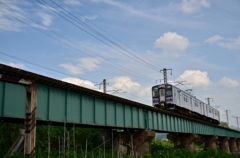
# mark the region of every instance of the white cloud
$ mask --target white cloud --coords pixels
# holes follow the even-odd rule
[[[92,89],[93,87],[94,89],[94,84],[90,81],[86,80],[82,80],[78,78],[73,77],[69,77],[67,78],[63,78],[62,81],[66,82],[80,86]]]
[[[82,17],[82,21],[86,20],[84,19],[92,20],[96,19],[98,16],[99,15],[94,14],[96,15],[88,16],[84,16]]]
[[[23,20],[25,19],[23,15],[27,14],[19,7],[20,3],[22,4],[20,5],[24,5],[26,3],[22,3],[17,1],[2,1],[3,4],[0,4],[1,5],[0,18],[0,30],[13,31],[21,31],[21,29],[24,25],[16,19]]]
[[[92,58],[88,57],[90,58],[80,58],[79,61],[80,62],[79,66],[80,66],[87,70],[92,71],[99,67],[98,64],[100,64],[102,60],[101,58]]]
[[[183,74],[179,76],[180,77],[176,80],[179,81],[186,81],[188,83],[192,83],[192,85],[190,86],[194,87],[207,88],[209,88],[207,87],[211,85],[211,82],[208,76],[207,72],[203,72],[199,70],[185,70]]]
[[[21,63],[13,63],[11,62],[8,64],[7,65],[18,68],[22,69],[25,68],[25,65]]]
[[[219,43],[219,46],[221,46],[231,50],[240,50],[240,35],[238,38],[234,39],[229,39],[228,42],[223,42]]]
[[[192,13],[200,11],[202,7],[210,7],[210,4],[206,1],[208,0],[182,0],[181,5],[181,10],[186,13]]]
[[[111,88],[116,89],[121,89],[121,90],[130,94],[134,94],[138,96],[143,96],[141,97],[148,95],[150,95],[150,88],[141,86],[142,85],[136,82],[134,82],[129,78],[131,77],[125,76],[118,76],[116,77],[115,77],[109,80],[112,86],[111,87]]]
[[[92,71],[99,67],[98,65],[101,63],[102,59],[100,58],[93,58],[87,57],[89,58],[82,58],[78,59],[77,64],[73,65],[74,64],[68,63],[60,64],[61,67],[63,67],[69,71],[74,74],[83,74],[84,72],[84,70]]]
[[[224,39],[224,38],[218,35],[216,35],[214,36],[210,37],[204,41],[207,43],[213,43],[221,40]]]
[[[64,0],[65,5],[66,4],[75,6],[76,5],[83,5],[77,0]]]
[[[168,54],[174,57],[178,57],[180,53],[186,50],[190,43],[188,39],[187,38],[177,34],[176,32],[166,32],[168,33],[164,33],[163,36],[162,36],[155,41],[155,47],[160,48],[162,48],[165,54]]]
[[[83,74],[84,73],[83,68],[79,67],[78,65],[76,66],[70,63],[66,63],[64,64],[60,64],[61,67],[63,67],[69,71],[73,74]]]
[[[133,87],[137,88],[140,87],[140,84],[136,82],[131,81],[131,79],[127,76],[121,76],[119,77],[115,77],[112,79],[111,80],[114,84],[113,86],[117,88],[133,89],[135,88]]]
[[[220,86],[227,87],[231,88],[238,87],[240,84],[235,80],[230,79],[230,78],[225,77],[223,78],[215,85]]]
[[[156,16],[156,14],[153,15],[149,9],[147,9],[147,11],[141,9],[137,9],[139,8],[135,6],[137,5],[132,5],[129,3],[124,3],[119,1],[109,0],[92,0],[92,2],[99,3],[103,3],[114,6],[115,7],[123,10],[125,11],[120,14],[124,13],[128,13],[128,15],[134,15],[145,18],[159,21],[166,22],[166,20],[170,20],[168,19],[170,18],[166,19],[159,15],[160,16]]]
[[[46,26],[50,26],[52,23],[53,17],[52,16],[48,14],[43,12],[39,12],[38,14],[42,19],[42,24]]]
[[[144,103],[148,105],[151,105],[151,87],[145,87],[138,83],[131,80],[130,77],[126,76],[116,76],[111,79],[107,80],[108,85],[107,86],[107,93],[111,95],[118,95],[116,96],[123,95],[125,99],[134,100],[138,102]],[[96,89],[99,88],[95,86],[93,82],[87,80],[83,80],[75,77],[65,77],[67,78],[63,78],[62,81],[66,82],[87,88],[96,90],[102,92],[102,84],[100,89]]]

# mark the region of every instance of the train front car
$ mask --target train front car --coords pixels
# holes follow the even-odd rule
[[[154,107],[164,108],[168,108],[169,105],[172,105],[173,101],[172,90],[172,85],[166,84],[160,84],[162,85],[157,85],[153,87],[152,88],[152,102]]]
[[[159,102],[160,104],[159,100],[159,96],[158,98],[159,93],[158,90],[158,86],[154,86],[153,88],[152,86],[152,104],[154,107],[158,107],[160,105]]]

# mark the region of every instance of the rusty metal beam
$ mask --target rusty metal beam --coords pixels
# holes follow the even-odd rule
[[[24,150],[24,155],[33,157],[35,154],[36,135],[36,104],[37,88],[35,85],[31,85],[29,86],[25,86],[27,95],[26,109],[25,127],[25,133]]]

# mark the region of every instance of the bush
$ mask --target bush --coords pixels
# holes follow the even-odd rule
[[[160,157],[173,151],[174,146],[173,142],[169,141],[168,139],[164,139],[160,140],[153,139],[150,145],[150,152],[152,156],[158,156]]]

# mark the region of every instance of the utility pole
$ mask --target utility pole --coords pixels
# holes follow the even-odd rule
[[[226,112],[227,122],[229,127],[229,122],[228,111],[231,111],[229,110],[225,110]]]
[[[240,117],[232,116],[236,118],[237,124],[237,130],[239,130],[239,125],[238,118]]]
[[[208,104],[209,106],[210,104],[210,100],[212,99],[213,101],[213,98],[207,98]]]
[[[103,92],[106,93],[106,79],[104,79],[103,82]]]
[[[100,86],[103,85],[103,93],[106,93],[106,85],[109,83],[106,83],[106,79],[102,79],[104,80],[99,84],[93,85],[95,86],[99,85],[99,90],[100,88]]]
[[[163,72],[164,80],[164,84],[167,84],[167,70],[171,70],[171,76],[172,74],[172,69],[168,69],[164,68],[163,70],[160,70],[160,72]]]
[[[238,118],[240,117],[236,117],[237,121],[237,128],[239,131],[239,125]]]

